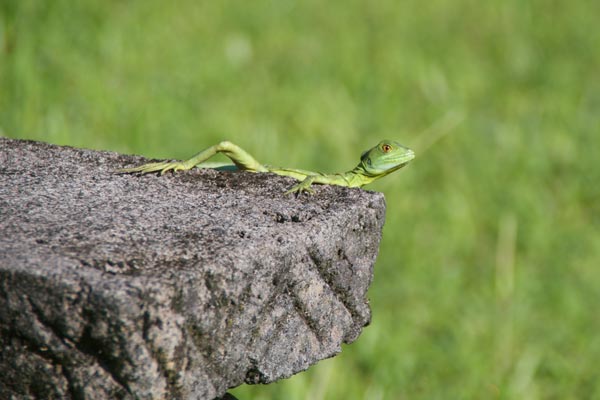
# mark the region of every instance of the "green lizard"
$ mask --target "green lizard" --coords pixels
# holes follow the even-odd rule
[[[306,192],[313,194],[312,184],[330,184],[348,187],[360,187],[395,171],[401,168],[414,158],[414,152],[394,141],[382,140],[379,144],[363,153],[359,163],[354,169],[344,173],[326,174],[298,169],[273,167],[261,164],[240,147],[228,141],[223,141],[197,154],[188,160],[184,161],[168,161],[145,164],[137,167],[121,169],[116,172],[125,173],[139,173],[144,174],[154,172],[164,173],[170,171],[188,170],[195,167],[204,168],[218,168],[204,162],[217,153],[222,153],[231,159],[237,169],[254,172],[267,172],[295,178],[300,182],[288,190],[285,194]]]

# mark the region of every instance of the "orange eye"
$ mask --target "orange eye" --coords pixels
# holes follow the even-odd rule
[[[388,144],[384,144],[383,146],[382,144],[382,151],[385,153],[387,153],[392,150],[392,146]]]

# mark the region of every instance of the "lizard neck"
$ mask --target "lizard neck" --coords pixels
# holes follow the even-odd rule
[[[344,178],[348,183],[349,187],[361,187],[379,178],[379,176],[375,176],[369,175],[362,165],[360,162],[355,168],[350,171],[343,173]]]

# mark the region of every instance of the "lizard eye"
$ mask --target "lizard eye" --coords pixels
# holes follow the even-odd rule
[[[392,150],[392,146],[388,144],[383,144],[381,148],[384,153],[387,153]]]

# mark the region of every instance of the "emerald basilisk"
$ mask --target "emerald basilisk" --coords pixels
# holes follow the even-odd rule
[[[300,182],[289,189],[285,194],[306,192],[313,194],[312,184],[330,184],[348,187],[361,187],[387,175],[403,167],[414,158],[414,152],[408,148],[394,141],[384,140],[372,148],[362,153],[360,160],[357,166],[348,172],[331,174],[327,174],[299,169],[275,167],[261,164],[243,149],[228,141],[223,141],[197,154],[185,161],[169,161],[149,163],[136,167],[121,169],[116,172],[123,173],[139,173],[143,174],[155,172],[162,174],[168,171],[188,170],[195,167],[204,168],[216,168],[224,166],[204,163],[211,157],[218,153],[222,153],[231,159],[236,169],[253,172],[269,172],[279,175],[293,177]]]

